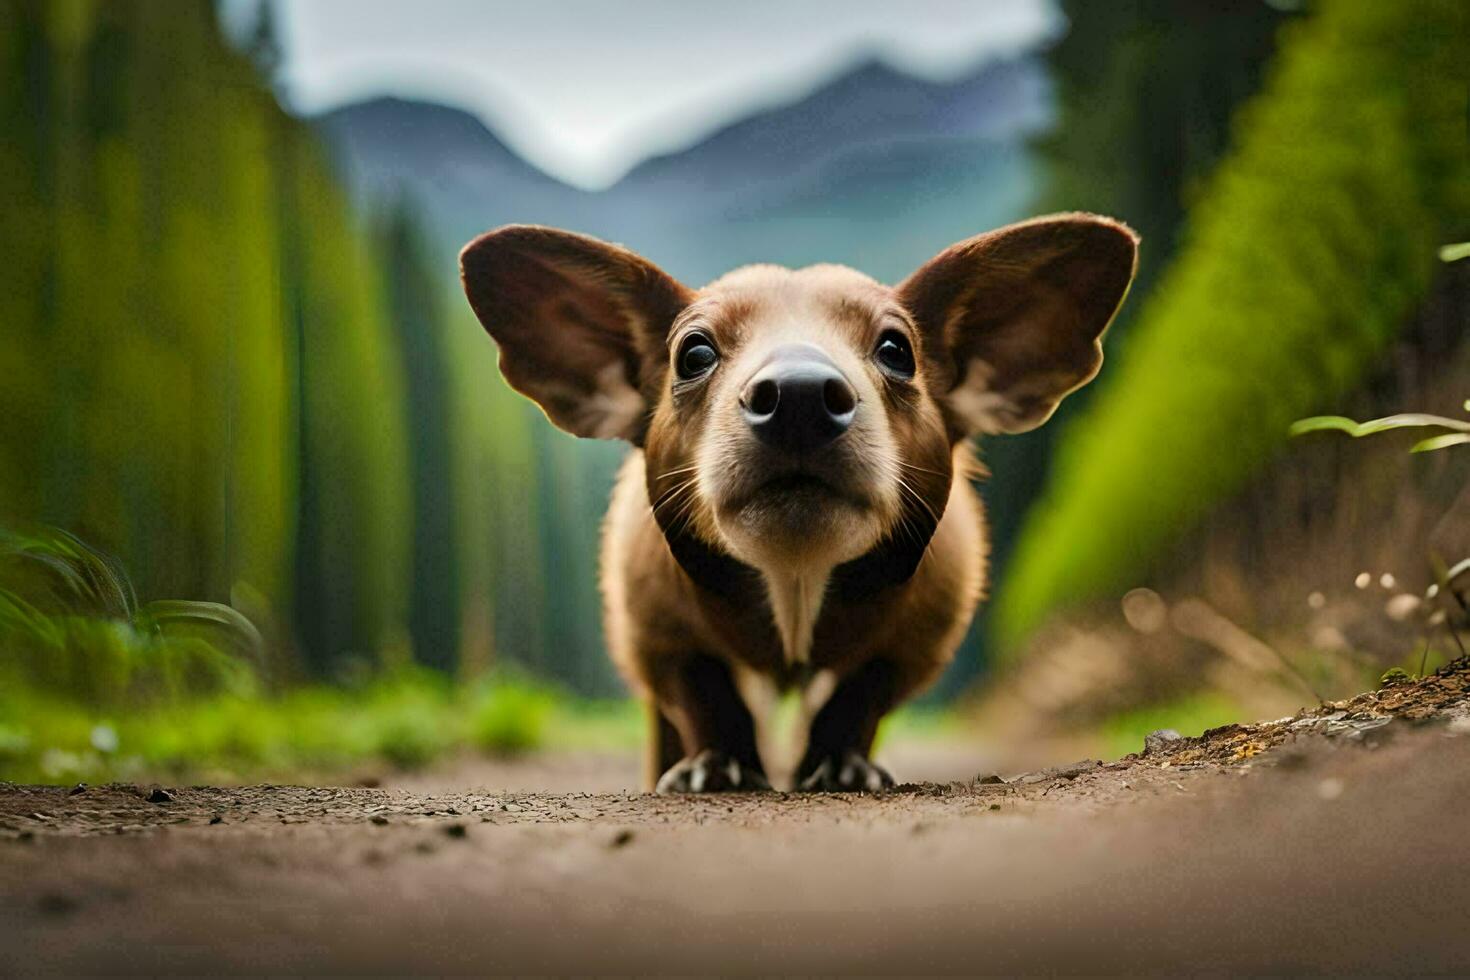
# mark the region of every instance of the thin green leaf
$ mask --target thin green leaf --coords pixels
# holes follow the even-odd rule
[[[1470,433],[1451,433],[1425,439],[1415,444],[1410,451],[1416,453],[1433,451],[1456,445],[1470,444]]]
[[[1470,258],[1470,242],[1462,242],[1442,246],[1437,254],[1442,262],[1448,263]]]
[[[1339,416],[1318,416],[1299,420],[1290,427],[1291,435],[1300,435],[1308,432],[1326,430],[1341,430],[1356,438],[1394,429],[1418,427],[1442,427],[1458,432],[1470,433],[1470,422],[1434,415],[1418,413],[1406,413],[1366,421],[1361,423]]]
[[[1393,429],[1419,427],[1441,427],[1460,432],[1470,432],[1470,422],[1441,416],[1418,413],[1407,413],[1366,421],[1359,426],[1359,435],[1367,435]]]
[[[1458,562],[1444,573],[1443,577],[1446,583],[1452,583],[1462,575],[1470,572],[1470,558],[1465,558]]]
[[[179,600],[156,600],[143,607],[140,618],[153,626],[165,629],[171,624],[196,625],[210,630],[211,636],[229,643],[240,653],[258,662],[263,658],[265,643],[260,633],[250,620],[232,607],[214,602]]]
[[[1316,431],[1338,430],[1350,433],[1355,433],[1358,424],[1352,419],[1339,416],[1316,416],[1298,420],[1292,424],[1289,430],[1291,435],[1296,436]]]

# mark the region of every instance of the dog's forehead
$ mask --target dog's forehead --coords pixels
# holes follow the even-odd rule
[[[842,265],[823,264],[794,269],[773,265],[751,265],[734,270],[701,289],[695,305],[708,312],[715,326],[756,327],[765,321],[819,319],[831,323],[847,323],[857,326],[873,323],[894,308],[892,290],[860,272]]]

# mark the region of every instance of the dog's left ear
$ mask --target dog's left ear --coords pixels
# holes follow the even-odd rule
[[[1125,225],[1108,218],[1085,214],[1065,214],[1019,223],[960,242],[934,257],[896,288],[896,296],[915,321],[924,338],[926,356],[937,369],[948,412],[961,431],[955,434],[1023,432],[1044,423],[1064,396],[1094,378],[1102,363],[1100,338],[1122,302],[1135,272],[1138,236]]]

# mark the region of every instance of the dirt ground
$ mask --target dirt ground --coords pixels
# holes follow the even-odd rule
[[[965,768],[957,782],[910,783],[878,796],[775,794],[658,798],[615,788],[637,777],[630,758],[574,755],[479,771],[469,763],[396,787],[0,787],[0,974],[131,972],[712,972],[973,973],[1470,972],[1470,668],[1462,663],[1440,675],[1271,723],[1218,729],[1199,739],[1158,739],[1140,756],[1002,777]],[[963,750],[931,761],[931,766],[970,766]]]

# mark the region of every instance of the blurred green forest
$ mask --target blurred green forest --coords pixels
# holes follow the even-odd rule
[[[562,529],[596,523],[602,487],[580,487],[581,459],[541,436],[538,412],[499,384],[483,332],[445,290],[407,200],[381,214],[354,216],[313,131],[281,109],[250,57],[224,43],[211,4],[5,2],[0,6],[3,143],[0,147],[0,237],[7,257],[0,306],[7,339],[0,357],[0,525],[63,527],[121,557],[143,594],[233,602],[269,634],[277,673],[327,678],[395,654],[450,673],[484,670],[496,648],[526,651],[532,667],[556,644],[598,643],[592,575],[567,574],[557,550]],[[606,678],[568,678],[595,690]],[[548,602],[546,581],[566,590]]]
[[[621,690],[602,650],[592,542],[620,448],[565,438],[499,380],[489,343],[457,293],[424,209],[408,195],[356,205],[315,129],[281,108],[271,84],[278,57],[267,5],[248,43],[228,43],[208,0],[0,0],[0,423],[0,528],[12,528],[0,564],[0,773],[104,775],[119,737],[148,763],[174,767],[193,754],[234,766],[339,765],[370,755],[409,765],[456,747],[507,749],[538,743],[550,723],[576,730],[578,708],[546,685],[607,697]],[[1470,8],[1463,0],[1208,4],[1062,1],[1071,30],[1043,54],[1054,89],[1055,120],[1034,146],[1039,211],[1077,208],[1116,214],[1144,234],[1140,279],[1108,341],[1108,368],[1038,433],[986,441],[984,493],[994,512],[995,599],[938,692],[949,700],[1046,622],[1089,600],[1114,598],[1159,566],[1175,541],[1279,454],[1293,418],[1337,409],[1431,288],[1437,245],[1470,237],[1466,135]],[[634,724],[614,708],[611,729]]]
[[[1340,404],[1429,293],[1439,246],[1470,233],[1470,164],[1467,160],[1467,68],[1470,64],[1470,5],[1454,0],[1386,4],[1318,0],[1311,15],[1286,27],[1265,87],[1233,120],[1231,150],[1198,192],[1180,233],[1182,244],[1154,289],[1132,298],[1133,320],[1120,356],[1103,374],[1089,408],[1064,432],[1044,496],[1030,512],[1017,546],[1018,560],[997,600],[997,633],[1012,649],[1050,613],[1080,601],[1124,592],[1149,570],[1167,547],[1280,453],[1293,420]]]
[[[1171,0],[1064,0],[1059,5],[1070,26],[1067,32],[1045,52],[1046,64],[1055,89],[1056,120],[1033,144],[1041,175],[1034,213],[1080,210],[1119,216],[1142,237],[1138,272],[1129,297],[1108,332],[1104,381],[1126,355],[1129,334],[1139,306],[1175,253],[1183,217],[1230,142],[1231,122],[1238,105],[1258,91],[1281,25],[1299,15],[1290,8],[1261,2],[1182,5]],[[985,439],[981,454],[991,474],[980,488],[990,512],[992,593],[1005,595],[1013,567],[1024,564],[1017,550],[1027,514],[1049,483],[1057,438],[1075,418],[1086,414],[1100,381],[1067,397],[1050,423],[1026,434]],[[956,694],[988,666],[998,644],[992,604],[986,604],[972,631],[969,660],[947,674],[942,692]]]

